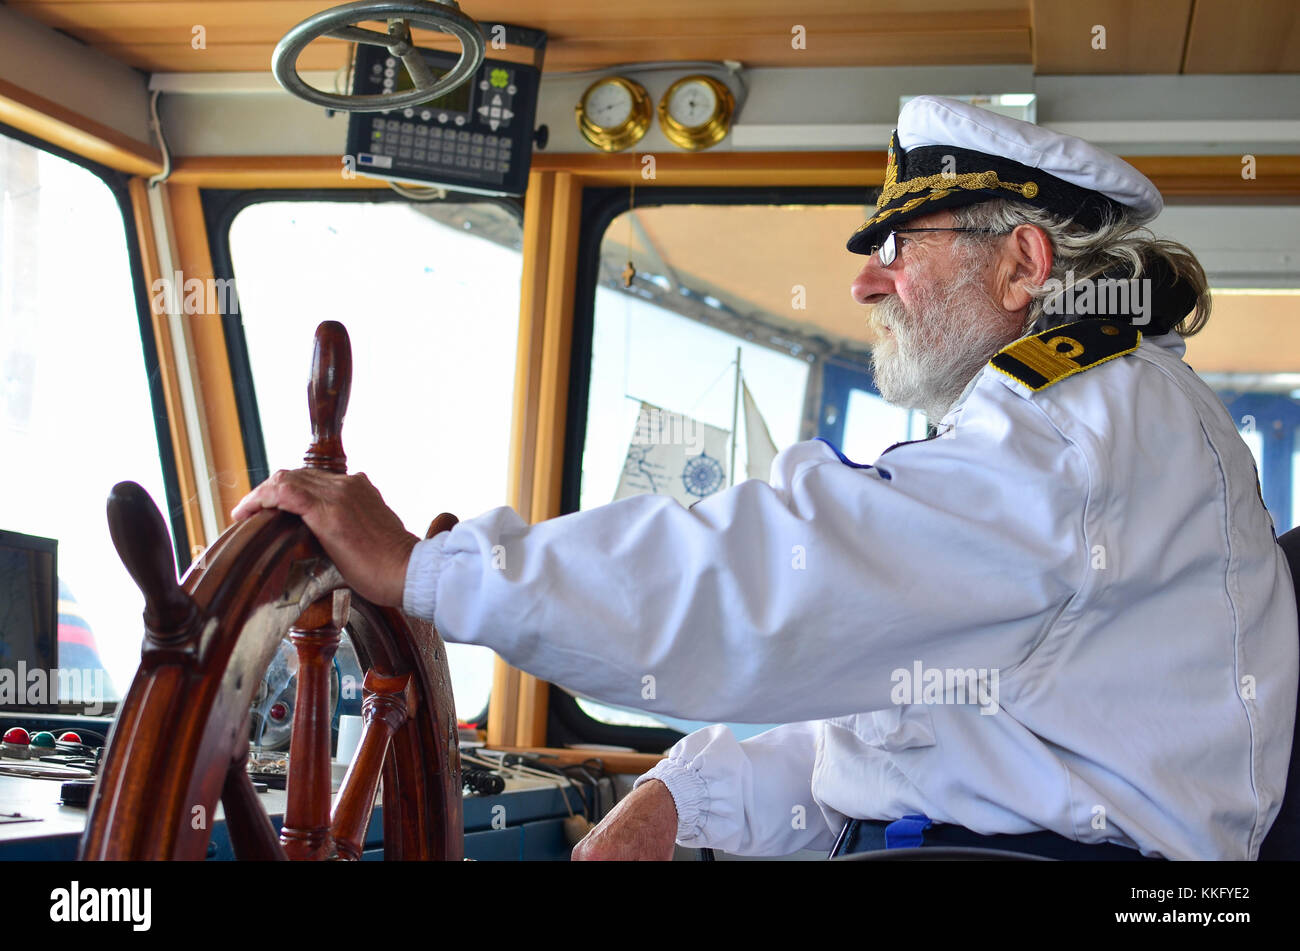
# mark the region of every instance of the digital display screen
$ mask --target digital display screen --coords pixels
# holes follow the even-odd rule
[[[16,679],[23,668],[49,671],[57,667],[57,599],[56,544],[54,540],[0,530],[0,668]],[[8,697],[5,702],[28,708],[52,708],[57,700],[44,692],[38,697]]]
[[[471,89],[474,81],[472,77],[456,89],[419,105],[423,107],[467,114],[470,110]],[[393,92],[398,94],[415,88],[409,73],[404,66],[400,65],[395,70]],[[429,64],[429,69],[437,79],[443,77],[449,70]]]

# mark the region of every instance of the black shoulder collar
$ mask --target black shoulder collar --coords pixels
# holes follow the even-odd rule
[[[990,362],[993,368],[1036,392],[1077,373],[1136,350],[1141,342],[1141,332],[1126,322],[1090,318],[1017,340],[1003,349]]]

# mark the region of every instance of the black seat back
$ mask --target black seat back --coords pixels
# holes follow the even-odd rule
[[[1280,812],[1261,846],[1260,860],[1300,860],[1300,744],[1293,739],[1285,792]],[[1277,539],[1288,561],[1298,600],[1300,604],[1300,527],[1289,530]],[[1300,729],[1300,696],[1297,700],[1297,728]]]

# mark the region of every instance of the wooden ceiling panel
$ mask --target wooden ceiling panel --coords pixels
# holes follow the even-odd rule
[[[549,35],[546,68],[553,73],[653,60],[734,59],[754,67],[1031,64],[1042,74],[1300,72],[1300,4],[1295,0],[803,0],[662,0],[653,5],[568,0],[466,0],[462,8],[481,23],[507,22],[544,29]],[[293,25],[335,4],[333,0],[7,0],[8,8],[58,29],[145,71],[266,71],[275,42]],[[329,68],[341,62],[341,55],[327,45],[307,51],[302,68]],[[806,49],[794,49],[791,30],[797,25],[806,29]],[[191,48],[192,28],[204,26],[206,50]],[[1095,26],[1106,28],[1105,49],[1094,49]],[[455,47],[449,40],[425,40],[428,46]]]
[[[963,20],[968,17],[1012,17],[1014,21],[1027,22],[1030,0],[878,0],[806,0],[794,6],[787,0],[657,0],[653,8],[628,4],[599,4],[591,0],[467,0],[460,9],[481,22],[503,21],[542,26],[558,22],[585,24],[615,24],[638,19],[660,21],[719,19],[734,24],[751,19],[765,19],[787,24],[801,22],[808,16],[837,17],[870,16],[883,23],[896,19]],[[329,0],[8,0],[7,5],[49,9],[119,11],[134,8],[172,8],[190,17],[197,11],[206,16],[222,9],[243,10],[243,15],[254,20],[283,19],[282,10],[290,7],[294,22],[337,5]]]
[[[829,34],[810,41],[810,50],[792,50],[787,37],[733,35],[727,37],[684,35],[668,37],[571,41],[559,46],[547,46],[546,65],[549,70],[568,71],[649,60],[737,60],[749,67],[798,67],[869,66],[1027,63],[1029,40],[1028,30],[964,34],[960,37],[931,34]]]
[[[1293,0],[1254,0],[1246,6],[1239,0],[1197,0],[1192,17],[1184,71],[1190,73],[1255,73],[1300,72],[1300,5]]]
[[[188,43],[178,44],[96,44],[95,48],[120,61],[148,72],[270,72],[273,44],[253,43],[209,44],[208,49],[194,50]],[[299,71],[339,69],[347,65],[351,45],[342,41],[323,40],[311,45],[300,57],[297,64]]]
[[[287,29],[323,7],[314,2],[303,3],[299,0],[268,0],[253,7],[246,3],[221,0],[206,3],[115,0],[111,2],[80,2],[58,3],[33,0],[12,0],[6,5],[12,10],[72,34],[90,44],[144,45],[182,43],[189,45],[194,25],[202,25],[211,41],[217,43],[276,42]]]
[[[1058,0],[1032,0],[1033,60],[1037,74],[1124,74],[1179,73],[1182,67],[1184,44],[1193,0],[1091,0],[1081,3]],[[1104,48],[1097,48],[1096,36],[1104,39]]]
[[[713,6],[705,6],[706,15],[659,16],[565,17],[548,7],[538,16],[523,18],[519,9],[510,10],[511,21],[547,30],[553,42],[599,38],[633,38],[681,35],[688,32],[712,36],[769,35],[789,41],[794,25],[803,25],[811,38],[839,33],[868,33],[886,35],[904,33],[1020,32],[1029,30],[1028,6],[1018,10],[976,10],[938,19],[932,14],[907,11],[884,17],[857,8],[847,14],[808,9],[802,14],[717,16]],[[9,0],[9,8],[60,29],[74,31],[86,41],[128,42],[155,41],[166,31],[183,36],[187,43],[192,26],[202,24],[208,33],[228,41],[275,41],[294,24],[322,9],[316,0],[268,0],[252,8],[242,0],[215,0],[203,3],[126,0],[55,2],[48,0]],[[500,19],[477,13],[477,20],[486,26]]]
[[[814,0],[793,11],[785,0],[660,0],[652,17],[640,6],[596,6],[588,0],[495,0],[462,7],[484,25],[502,21],[545,29],[550,37],[545,66],[552,71],[587,69],[654,59],[737,59],[750,66],[848,66],[940,64],[1029,63],[1030,51],[1028,0],[913,0],[904,11],[893,0]],[[266,70],[274,44],[291,26],[331,5],[327,0],[96,0],[9,0],[10,8],[68,33],[136,67],[149,71]],[[334,63],[334,54],[311,50],[302,68],[326,68]],[[454,41],[424,33],[424,46],[455,48]],[[204,27],[206,50],[192,49],[193,27]],[[795,25],[806,33],[806,48],[796,48],[791,40]]]
[[[1026,62],[1028,35],[997,35],[981,38],[980,48],[956,48],[953,43],[928,36],[905,35],[887,43],[877,36],[834,36],[819,48],[815,66],[892,66],[923,62],[929,65],[1012,64]],[[196,51],[187,44],[93,44],[95,48],[133,67],[149,72],[192,72],[269,71],[273,43],[244,43],[216,44],[209,42],[206,49]],[[724,40],[704,37],[678,37],[656,43],[656,59],[675,61],[736,59],[750,67],[792,67],[813,65],[812,57],[801,57],[779,43],[745,38]],[[579,41],[556,48],[548,46],[545,63],[547,73],[603,68],[613,64],[645,62],[646,41]],[[299,70],[334,69],[346,64],[347,53],[343,44],[324,41],[312,44],[299,59]],[[428,48],[456,50],[456,43],[439,39],[420,43]],[[913,53],[906,63],[900,63],[897,53],[900,44]]]

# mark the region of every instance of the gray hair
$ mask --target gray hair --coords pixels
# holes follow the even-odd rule
[[[1090,230],[1038,207],[1007,199],[996,199],[955,209],[953,227],[986,229],[1004,235],[1023,223],[1045,230],[1055,254],[1049,279],[1065,282],[1067,273],[1073,271],[1075,282],[1095,278],[1119,265],[1128,268],[1127,278],[1141,278],[1145,259],[1155,256],[1162,258],[1181,282],[1189,286],[1196,294],[1195,308],[1172,328],[1183,337],[1191,336],[1203,328],[1210,316],[1211,296],[1204,270],[1192,251],[1181,243],[1157,237],[1148,229],[1134,224],[1127,215],[1117,214],[1110,217],[1098,228]],[[1027,331],[1041,317],[1051,290],[1041,285],[1031,289],[1032,298],[1025,326]],[[958,233],[957,239],[965,244],[987,236]]]

